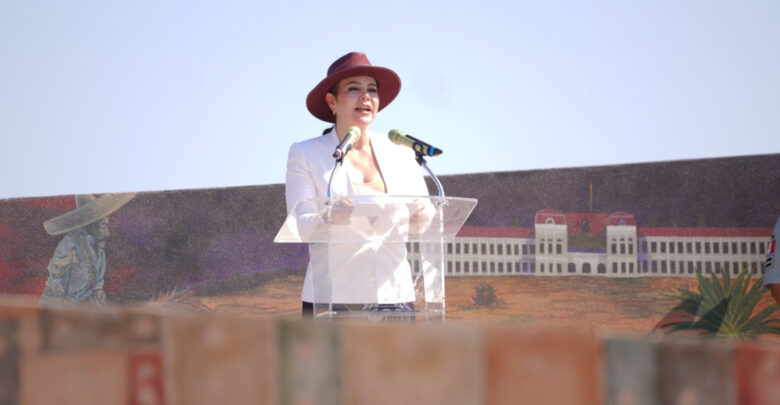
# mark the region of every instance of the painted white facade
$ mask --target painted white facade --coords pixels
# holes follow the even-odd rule
[[[660,276],[684,276],[695,277],[696,271],[706,274],[728,271],[733,275],[746,268],[755,276],[763,275],[763,264],[770,241],[770,237],[679,237],[648,236],[642,242],[640,249],[639,263],[643,275]]]
[[[568,243],[568,227],[564,224],[538,221],[529,237],[457,237],[445,247],[448,276],[496,276],[519,275],[554,276],[572,275],[616,277],[694,277],[697,272],[708,274],[729,271],[731,275],[739,274],[742,269],[748,269],[755,278],[762,275],[765,258],[770,242],[770,236],[681,236],[677,235],[661,236],[642,236],[635,225],[619,224],[605,226],[606,247],[598,249],[570,249]],[[410,244],[408,257],[414,270],[419,269],[420,251]],[[714,229],[707,233],[718,232]]]

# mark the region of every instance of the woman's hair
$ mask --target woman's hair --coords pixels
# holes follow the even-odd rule
[[[338,86],[340,82],[339,80],[329,91],[327,92],[331,94],[335,97],[337,97],[338,91]],[[323,130],[322,135],[326,135],[335,129],[335,123],[334,125]]]

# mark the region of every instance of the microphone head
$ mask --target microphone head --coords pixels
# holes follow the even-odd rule
[[[399,130],[395,129],[394,129],[390,131],[389,130],[388,137],[393,143],[401,145],[402,143],[402,139],[404,138],[405,134],[405,133]]]
[[[361,135],[361,131],[359,127],[355,126],[351,126],[353,127],[348,128],[347,132],[345,136],[350,136],[350,132],[354,138],[351,142],[355,142],[358,141]]]

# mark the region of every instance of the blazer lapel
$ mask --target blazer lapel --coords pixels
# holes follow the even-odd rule
[[[327,195],[327,189],[331,174],[335,167],[335,160],[331,155],[338,144],[338,139],[334,130],[324,136],[328,138],[325,143],[326,147],[322,154],[324,161],[325,169],[322,177],[324,181],[323,195]],[[353,195],[353,190],[351,180],[347,169],[343,165],[338,168],[331,185],[331,194],[334,196]]]

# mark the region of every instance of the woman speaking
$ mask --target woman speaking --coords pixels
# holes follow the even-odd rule
[[[417,196],[428,195],[427,187],[413,152],[407,148],[393,144],[384,136],[370,132],[369,127],[379,112],[393,101],[400,91],[401,83],[397,74],[388,68],[372,66],[364,53],[352,52],[338,59],[329,67],[326,77],[309,92],[306,101],[309,112],[319,119],[334,124],[318,136],[292,145],[288,155],[286,179],[286,201],[288,214],[298,200],[329,197],[328,188],[330,183],[330,197],[356,197],[367,198],[391,195]],[[391,243],[383,244],[368,242],[360,244],[341,244],[331,251],[334,271],[330,292],[321,290],[314,281],[314,273],[327,274],[329,257],[328,246],[324,243],[309,243],[309,260],[302,293],[302,306],[304,315],[311,316],[314,303],[323,304],[322,299],[330,294],[335,310],[362,310],[400,311],[413,308],[415,297],[410,268],[403,243]],[[359,130],[359,136],[343,159],[343,167],[331,178],[334,167],[334,151],[350,130],[350,137],[356,132],[354,126]],[[334,208],[334,222],[339,221],[339,214],[348,215],[351,207]],[[324,202],[308,208],[315,214],[325,209]]]

